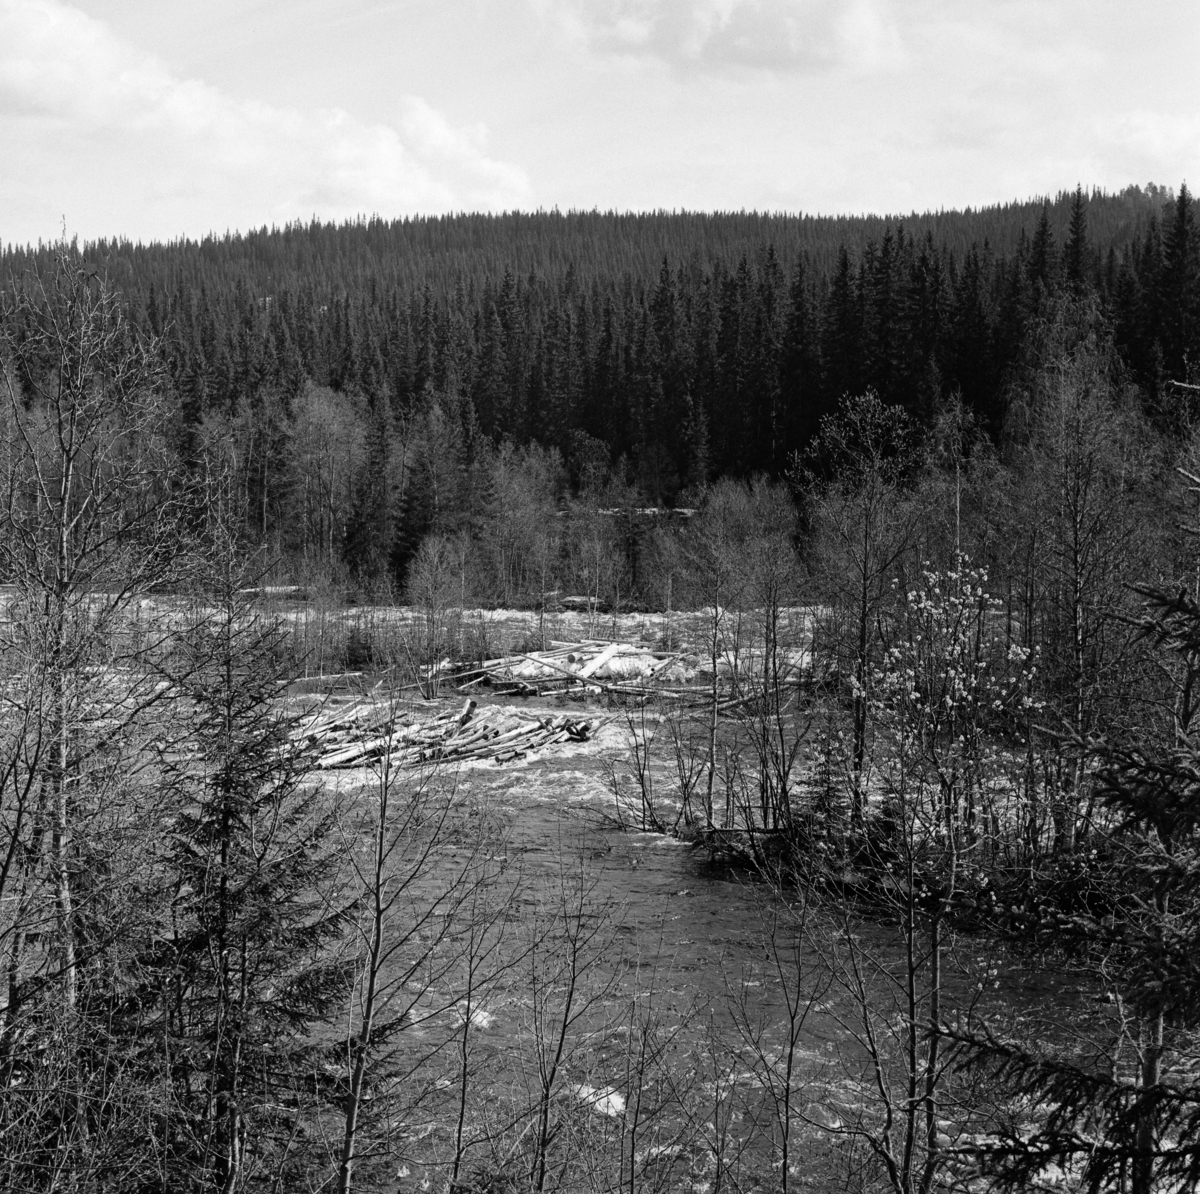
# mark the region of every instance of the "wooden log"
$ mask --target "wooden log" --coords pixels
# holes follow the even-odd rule
[[[460,744],[468,744],[491,736],[498,732],[490,722],[484,722],[473,725],[471,732],[464,735],[456,736],[455,741]]]
[[[565,667],[560,667],[556,664],[550,663],[546,663],[547,666],[562,674],[570,681],[578,681],[581,673],[574,672]],[[551,680],[549,681],[543,681],[543,683],[554,683],[557,681]]]
[[[494,757],[499,753],[523,751],[570,738],[584,741],[590,729],[588,722],[577,722],[563,714],[533,719],[496,709],[475,723],[471,721],[477,705],[469,698],[459,710],[447,710],[421,722],[398,725],[385,734],[371,733],[371,728],[395,716],[392,708],[381,709],[378,716],[363,717],[356,721],[341,720],[346,729],[341,734],[329,730],[304,736],[323,748],[316,766],[322,770],[362,766],[388,751],[399,765],[414,765],[428,761]]]
[[[525,725],[499,734],[490,740],[489,745],[491,746],[500,745],[516,739],[528,734],[538,727]]]
[[[616,655],[623,644],[619,643],[609,643],[601,652],[581,668],[576,674],[579,679],[587,679],[593,676],[595,672]]]
[[[316,763],[317,768],[326,769],[349,765],[376,749],[383,750],[389,745],[388,740],[384,739],[375,739],[364,742],[356,742],[352,746],[320,759]]]
[[[354,713],[358,710],[367,707],[368,701],[357,700],[348,708],[341,708],[332,710],[324,709],[313,715],[313,719],[304,729],[327,728],[340,723],[350,724]]]
[[[514,666],[520,661],[529,657],[521,652],[507,656],[482,661],[473,667],[456,673],[460,676],[469,676],[481,671],[493,672]],[[536,657],[558,657],[578,648],[578,644],[565,644],[553,650],[531,653]]]
[[[515,743],[540,743],[559,734],[565,733],[569,724],[565,718],[545,719],[532,723],[527,722],[503,733],[498,734],[482,742],[457,744],[456,755],[483,753],[494,753],[498,750]]]
[[[466,761],[474,759],[480,759],[493,758],[513,750],[525,751],[533,748],[536,744],[532,739],[524,738],[515,738],[503,743],[487,743],[453,755],[447,761]]]

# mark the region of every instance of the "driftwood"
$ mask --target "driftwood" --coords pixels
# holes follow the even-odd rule
[[[535,716],[502,707],[490,707],[480,712],[474,699],[467,699],[460,709],[443,711],[431,717],[423,710],[387,702],[357,701],[347,707],[322,713],[298,728],[297,737],[317,749],[319,770],[366,766],[387,754],[394,765],[407,766],[488,758],[502,762],[521,757],[529,751],[569,739],[582,742],[590,736],[592,723],[564,716]]]
[[[714,662],[697,654],[608,639],[587,639],[577,642],[551,641],[547,650],[516,653],[468,665],[454,664],[447,659],[424,670],[423,684],[445,679],[458,692],[468,695],[489,687],[493,695],[526,697],[575,692],[601,694],[640,701],[654,700],[670,702],[674,708],[710,706],[715,698],[711,682]],[[757,699],[758,673],[764,662],[761,653],[752,649],[742,652],[721,650],[715,663],[718,713],[730,712]],[[778,684],[799,687],[810,673],[807,655],[803,648],[792,648],[771,665],[780,669]]]
[[[680,653],[660,651],[636,644],[601,640],[587,640],[577,643],[553,642],[549,650],[517,653],[464,667],[456,667],[444,662],[426,670],[426,678],[452,678],[457,690],[466,693],[482,684],[490,686],[500,695],[534,695],[544,691],[590,690],[632,695],[643,695],[641,685],[674,663],[686,668],[688,657]]]

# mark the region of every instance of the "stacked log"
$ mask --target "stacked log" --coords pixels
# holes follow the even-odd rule
[[[316,749],[318,769],[359,768],[390,754],[392,765],[410,767],[487,758],[500,763],[513,761],[533,750],[566,741],[586,741],[592,728],[591,723],[564,716],[538,716],[503,707],[490,707],[479,713],[475,700],[468,699],[460,709],[445,711],[432,716],[409,707],[366,699],[332,711],[323,711],[298,727],[297,737]]]
[[[466,691],[477,685],[487,685],[496,690],[496,695],[533,695],[551,691],[585,690],[642,695],[650,681],[666,670],[682,676],[692,661],[680,653],[661,651],[635,644],[600,640],[585,640],[578,643],[552,643],[549,650],[518,653],[458,669],[443,663],[430,671],[429,679],[435,675],[456,681],[460,691]]]

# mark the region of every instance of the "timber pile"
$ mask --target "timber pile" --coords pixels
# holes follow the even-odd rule
[[[680,653],[655,650],[634,644],[601,640],[585,640],[577,643],[553,643],[550,650],[515,654],[454,670],[447,662],[432,669],[429,675],[449,675],[457,682],[460,692],[479,684],[490,685],[501,695],[537,695],[545,692],[577,689],[642,694],[651,679],[690,680],[694,662]]]
[[[365,699],[342,708],[321,712],[300,726],[296,737],[318,749],[318,769],[357,768],[390,754],[393,765],[416,766],[437,762],[456,762],[474,759],[490,759],[502,764],[520,758],[532,750],[565,741],[587,741],[592,723],[561,716],[535,716],[496,706],[477,713],[476,701],[468,699],[459,711],[448,711],[432,716],[414,707],[402,708]]]

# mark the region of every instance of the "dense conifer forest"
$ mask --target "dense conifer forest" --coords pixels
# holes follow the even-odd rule
[[[234,441],[261,538],[308,559],[323,536],[326,563],[372,584],[403,581],[408,560],[424,532],[469,530],[484,513],[495,451],[543,449],[556,499],[603,471],[648,507],[684,504],[714,478],[784,477],[844,395],[872,391],[929,428],[950,399],[960,402],[993,445],[1001,443],[1015,388],[1030,369],[1047,306],[1060,295],[1089,296],[1101,313],[1145,413],[1163,427],[1182,417],[1181,393],[1200,361],[1200,290],[1192,198],[1152,186],[1110,194],[1060,193],[1055,199],[897,219],[736,214],[514,214],[309,225],[149,246],[107,241],[85,246],[82,253],[125,297],[136,326],[162,340],[186,438],[225,422]],[[7,248],[0,260],[6,278],[48,266],[49,251]],[[430,508],[430,475],[455,476]],[[314,475],[310,449],[319,441],[330,458]],[[296,473],[311,491],[296,510]]]

